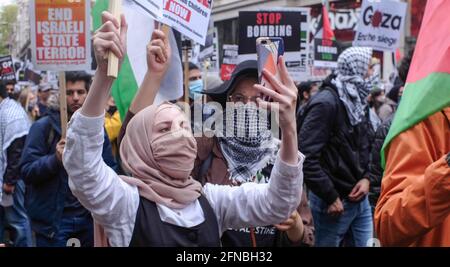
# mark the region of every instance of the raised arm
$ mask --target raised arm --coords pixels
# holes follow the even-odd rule
[[[134,114],[135,114],[149,106],[152,105],[158,92],[162,81],[168,69],[172,54],[169,40],[169,36],[160,30],[155,30],[152,35],[151,40],[147,47],[147,66],[148,68],[143,81],[129,109]]]
[[[143,81],[128,111],[121,127],[117,142],[119,146],[126,131],[127,126],[132,117],[140,111],[153,104],[163,79],[169,67],[170,61],[172,54],[168,35],[166,35],[163,31],[155,30],[152,35],[151,40],[147,47],[147,66],[148,68]]]
[[[127,26],[123,15],[121,21],[121,32],[118,31],[119,23],[109,12],[102,13],[103,25],[94,36],[94,46],[98,67],[96,71],[94,80],[86,100],[80,112],[76,112],[69,123],[66,146],[63,156],[63,163],[69,177],[69,186],[82,205],[91,212],[95,220],[103,226],[110,245],[115,246],[128,246],[131,239],[134,223],[139,202],[139,196],[137,188],[129,185],[120,179],[114,171],[106,165],[102,158],[103,143],[105,139],[104,130],[104,107],[109,97],[112,83],[112,79],[107,77],[107,61],[105,57],[110,50],[122,60],[126,50],[125,46]]]
[[[253,87],[264,95],[271,97],[275,102],[267,102],[261,99],[258,99],[258,105],[270,111],[278,113],[279,123],[282,137],[282,141],[280,151],[280,159],[288,164],[295,165],[298,163],[298,149],[297,138],[296,115],[297,90],[295,85],[289,74],[283,57],[279,57],[278,70],[280,74],[280,81],[267,70],[263,71],[264,75],[268,80],[274,89],[274,91],[261,85],[256,85]]]

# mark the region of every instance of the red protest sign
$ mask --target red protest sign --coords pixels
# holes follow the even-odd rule
[[[224,81],[230,80],[232,74],[236,67],[236,65],[226,64],[222,64],[221,69],[221,79]]]
[[[31,8],[31,24],[32,54],[34,67],[40,70],[67,71],[90,69],[91,65],[90,19],[90,0],[34,0],[30,2]]]

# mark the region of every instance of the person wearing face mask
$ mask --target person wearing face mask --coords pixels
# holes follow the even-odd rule
[[[189,97],[191,101],[195,101],[197,98],[202,96],[202,92],[204,88],[204,84],[202,76],[202,73],[199,67],[195,64],[191,62],[189,62]]]
[[[69,123],[67,146],[64,155],[64,165],[68,172],[72,191],[86,208],[90,210],[98,224],[96,241],[98,245],[123,246],[220,246],[220,239],[225,229],[275,224],[285,221],[299,205],[302,185],[302,154],[298,152],[295,136],[295,117],[296,89],[285,68],[280,65],[283,81],[276,81],[275,77],[267,74],[269,79],[281,94],[263,87],[254,89],[269,95],[280,104],[280,121],[283,137],[268,184],[257,185],[250,183],[237,187],[215,185],[208,183],[203,186],[191,177],[197,153],[197,143],[192,134],[188,120],[180,108],[167,102],[160,105],[148,105],[148,99],[142,102],[141,95],[154,97],[170,61],[171,52],[168,40],[162,31],[155,30],[148,51],[149,79],[143,83],[129,111],[136,113],[127,123],[126,130],[120,142],[120,151],[124,167],[130,175],[120,177],[104,164],[100,157],[102,140],[99,135],[103,122],[104,111],[97,103],[107,101],[113,80],[106,76],[107,62],[104,56],[109,50],[122,59],[126,52],[126,39],[127,25],[122,15],[120,24],[109,12],[103,12],[104,25],[95,33],[93,40],[98,66],[90,92],[80,112],[76,112]],[[267,108],[270,103],[259,100],[259,106]]]
[[[348,232],[352,232],[352,245],[359,246],[366,246],[367,242],[373,235],[372,215],[367,196],[369,189],[369,180],[367,176],[368,154],[368,142],[365,129],[366,125],[365,116],[366,100],[371,87],[365,82],[370,75],[369,68],[372,56],[372,49],[363,47],[350,47],[339,56],[337,71],[325,80],[319,92],[310,102],[299,121],[299,131],[298,138],[301,149],[306,156],[304,171],[306,184],[309,190],[310,203],[315,224],[315,230],[316,246],[339,246]]]
[[[198,150],[193,176],[203,183],[209,183],[238,186],[250,182],[262,184],[270,182],[270,177],[279,147],[279,140],[274,137],[269,129],[268,114],[256,106],[262,96],[255,86],[258,82],[257,61],[245,61],[238,65],[232,75],[230,80],[211,90],[205,92],[212,100],[221,104],[224,109],[224,130],[222,135],[218,134],[213,139],[205,136],[197,138]],[[307,202],[306,194],[303,194],[301,203],[290,219],[283,223],[275,225],[266,225],[262,227],[251,227],[239,229],[228,229],[222,237],[222,245],[230,247],[249,247],[300,246],[313,246],[314,241],[312,217]]]
[[[232,185],[237,186],[244,183],[254,181],[260,183],[268,183],[279,148],[280,141],[274,138],[266,126],[256,123],[259,116],[259,111],[255,106],[261,95],[253,86],[257,83],[258,74],[256,61],[247,61],[238,65],[229,81],[206,91],[211,100],[225,107],[227,103],[236,103],[236,108],[226,108],[224,115],[225,119],[236,138],[208,138],[204,136],[197,138],[197,155],[192,176],[203,184],[208,183],[223,185]],[[291,218],[276,227],[272,225],[255,228],[248,228],[230,231],[226,231],[222,237],[222,244],[229,246],[312,246],[314,242],[314,230],[311,213],[307,203],[306,194],[302,194],[301,204],[297,208],[298,212],[293,213]],[[126,117],[119,139],[119,143],[123,136],[129,120],[140,110],[151,104],[158,89],[154,84],[150,83],[142,86],[134,100]],[[165,69],[154,62],[149,65],[150,74],[159,69]],[[249,134],[242,136],[240,129],[248,129]],[[154,38],[158,39],[158,34],[154,32]],[[157,39],[151,42],[157,43]],[[243,118],[238,114],[244,114]]]

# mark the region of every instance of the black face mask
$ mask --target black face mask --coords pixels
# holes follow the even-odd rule
[[[8,93],[8,96],[10,99],[17,100],[18,98],[17,94],[13,93]]]
[[[111,116],[117,111],[117,107],[115,106],[111,106],[107,111]]]

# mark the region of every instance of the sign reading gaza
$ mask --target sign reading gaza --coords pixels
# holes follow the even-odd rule
[[[361,8],[361,14],[355,35],[354,46],[369,46],[379,50],[394,51],[398,48],[400,36],[404,26],[407,4],[403,2],[391,1],[386,1],[374,2],[365,0]]]
[[[34,0],[30,2],[31,18],[32,60],[35,68],[39,70],[68,71],[87,69],[91,67],[90,17],[90,1],[86,0],[79,0],[75,1],[69,0]]]
[[[239,54],[251,54],[256,53],[256,39],[260,37],[281,37],[284,39],[285,51],[288,52],[299,51],[300,45],[300,24],[302,20],[302,13],[298,12],[272,11],[261,11],[257,12],[251,11],[239,12],[240,41],[239,46]]]

